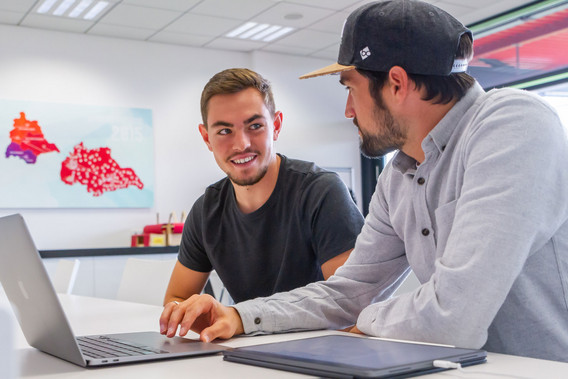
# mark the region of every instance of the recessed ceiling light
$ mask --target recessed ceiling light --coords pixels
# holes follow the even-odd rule
[[[69,17],[75,18],[77,17],[90,6],[93,1],[94,0],[81,0],[79,4],[69,13]]]
[[[75,18],[79,17],[86,12],[86,13],[82,18],[86,20],[91,20],[100,15],[103,10],[109,5],[109,1],[89,0],[42,0],[36,10],[37,13],[42,14],[49,14],[55,16],[61,16]],[[52,8],[57,4],[58,4],[53,11]]]
[[[254,35],[255,35],[269,27],[271,25],[265,24],[259,24],[243,33],[238,36],[238,37],[242,39],[246,39],[251,37]]]
[[[37,12],[37,13],[41,13],[41,14],[49,12],[49,11],[53,5],[58,1],[56,0],[46,0],[38,7]]]
[[[63,0],[55,10],[53,13],[53,15],[60,16],[62,15],[72,6],[75,1],[76,0]]]
[[[263,39],[263,41],[268,42],[272,41],[286,34],[287,34],[293,30],[295,29],[291,27],[285,27],[272,34]]]
[[[295,29],[291,27],[283,27],[278,25],[260,24],[253,22],[247,22],[226,34],[225,36],[231,38],[249,39],[256,41],[261,40],[265,42],[268,42],[280,37]]]
[[[87,20],[91,20],[98,16],[109,4],[107,1],[98,1],[89,11],[83,18]]]
[[[261,32],[256,34],[249,39],[253,40],[258,40],[263,38],[273,33],[282,28],[283,27],[275,25],[267,28]]]
[[[248,22],[244,24],[233,30],[227,34],[225,35],[228,37],[233,38],[244,32],[257,25],[257,23],[253,22]]]

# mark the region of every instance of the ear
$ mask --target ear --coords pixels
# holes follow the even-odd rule
[[[205,125],[203,124],[199,124],[199,131],[201,135],[203,140],[207,146],[210,151],[212,151],[212,148],[209,139],[208,131]]]
[[[283,120],[283,116],[282,112],[278,111],[277,111],[274,116],[274,120],[273,122],[274,126],[273,139],[275,141],[277,140],[282,127]]]
[[[389,86],[389,90],[393,98],[398,102],[402,102],[408,95],[410,91],[409,85],[411,84],[407,73],[402,67],[398,66],[393,66],[389,71],[388,76]]]

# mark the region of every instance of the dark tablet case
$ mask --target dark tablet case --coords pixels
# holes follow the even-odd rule
[[[400,378],[426,374],[443,370],[433,366],[433,360],[445,360],[459,363],[464,366],[486,362],[486,352],[482,350],[457,348],[453,347],[360,337],[352,335],[328,335],[317,337],[230,349],[223,352],[225,360],[235,362],[319,376],[338,378]]]

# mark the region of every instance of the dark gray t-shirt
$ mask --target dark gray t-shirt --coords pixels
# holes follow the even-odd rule
[[[208,187],[203,195],[196,201],[185,223],[179,256],[180,263],[194,271],[207,272],[215,269],[233,299],[237,302],[292,289],[323,279],[320,266],[328,260],[352,248],[364,222],[363,217],[354,203],[346,187],[337,174],[322,169],[310,162],[289,159],[281,155],[281,165],[275,189],[264,205],[253,213],[244,214],[238,209],[232,183],[226,178]]]

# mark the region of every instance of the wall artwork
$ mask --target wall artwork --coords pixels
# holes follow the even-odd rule
[[[154,176],[152,110],[146,109],[0,100],[0,149],[4,154],[0,155],[0,208],[149,208],[153,206]]]

